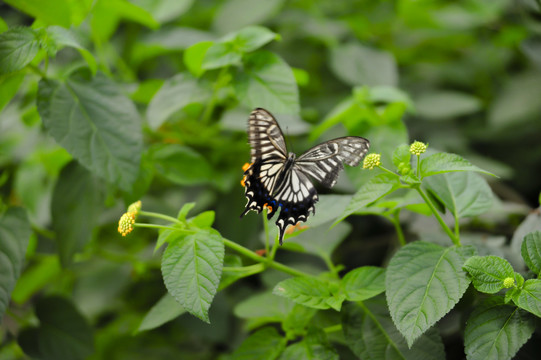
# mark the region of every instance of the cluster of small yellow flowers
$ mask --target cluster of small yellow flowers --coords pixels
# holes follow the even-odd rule
[[[135,213],[129,212],[127,212],[122,215],[119,221],[118,230],[119,233],[123,236],[125,236],[133,230],[133,225],[135,222]]]
[[[410,147],[410,152],[411,154],[419,156],[426,151],[427,147],[427,145],[421,142],[417,141],[416,141],[412,143]]]
[[[379,166],[381,163],[381,155],[379,154],[374,153],[366,156],[363,162],[363,168],[371,170],[375,167]]]
[[[128,208],[127,212],[122,215],[119,221],[118,228],[118,232],[124,236],[130,233],[133,229],[133,225],[140,210],[141,210],[142,204],[140,200],[139,201],[132,203]]]
[[[510,288],[514,286],[514,279],[510,277],[508,277],[504,279],[503,284],[504,288]]]

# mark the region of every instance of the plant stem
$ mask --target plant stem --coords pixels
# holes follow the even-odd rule
[[[195,233],[198,231],[179,229],[181,228],[176,228],[163,225],[154,224],[140,223],[134,223],[133,226],[136,227],[150,228],[167,229],[175,231],[177,231],[185,233]]]
[[[420,179],[420,155],[416,155],[417,160],[416,161],[416,170],[417,178]]]
[[[226,85],[226,82],[223,81],[227,72],[228,67],[223,67],[219,73],[213,87],[213,92],[207,106],[206,107],[202,116],[202,124],[208,124],[212,115],[214,109],[216,104],[217,98],[217,93],[222,87]]]
[[[401,176],[392,171],[380,165],[377,166],[377,167],[392,175],[399,177]]]
[[[184,225],[184,223],[177,219],[173,217],[158,213],[143,211],[138,212],[142,215],[150,217],[158,218],[172,222],[177,224],[181,224]]]
[[[399,242],[401,246],[405,246],[406,245],[406,241],[401,227],[399,219],[400,209],[397,209],[399,210],[394,212],[392,217],[389,217],[395,228]]]
[[[250,276],[261,272],[265,270],[265,268],[264,264],[259,263],[253,265],[238,267],[224,267],[222,272],[240,273],[244,277]]]
[[[421,186],[415,186],[415,188],[429,207],[439,223],[442,228],[453,242],[456,246],[461,246],[461,244],[459,238],[455,236],[455,235],[443,220],[440,215],[439,213],[428,197],[420,187]]]
[[[459,217],[455,215],[455,226],[454,231],[455,229],[455,235],[458,240],[460,239]]]
[[[336,324],[338,325],[329,326],[324,328],[323,331],[326,333],[337,332],[342,331],[342,325],[340,324]]]
[[[270,248],[269,243],[270,239],[269,238],[269,232],[267,216],[267,209],[265,208],[262,213],[263,219],[264,230],[265,236],[265,252],[267,256],[271,255],[269,253]]]
[[[314,277],[313,275],[300,271],[283,264],[276,262],[271,259],[264,257],[258,255],[252,251],[234,242],[224,238],[223,240],[225,245],[232,249],[249,258],[253,260],[275,269],[289,274],[294,276],[307,277]]]

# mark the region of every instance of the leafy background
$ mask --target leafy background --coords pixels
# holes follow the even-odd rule
[[[211,326],[183,312],[167,294],[160,272],[160,255],[153,254],[156,232],[142,228],[125,238],[116,232],[118,218],[128,204],[141,198],[145,208],[175,216],[182,204],[195,201],[194,213],[215,210],[214,226],[225,237],[253,249],[261,248],[261,219],[254,215],[239,220],[245,200],[239,181],[249,154],[245,131],[247,115],[253,107],[265,107],[278,117],[291,148],[298,154],[318,141],[348,134],[365,136],[372,141],[372,150],[382,154],[385,166],[391,164],[395,147],[415,139],[428,142],[431,149],[457,153],[501,178],[488,180],[498,200],[476,199],[475,206],[451,207],[465,187],[452,175],[446,175],[449,192],[438,200],[459,217],[488,213],[467,220],[468,238],[483,238],[491,252],[503,254],[515,228],[539,201],[541,110],[541,5],[538,0],[392,1],[338,1],[231,0],[227,1],[115,0],[82,1],[52,0],[47,2],[10,0],[0,4],[0,166],[1,206],[9,209],[0,217],[2,266],[9,275],[0,285],[11,294],[11,304],[0,302],[0,310],[7,309],[0,328],[2,339],[0,358],[91,358],[100,359],[179,358],[210,359],[237,349],[260,317],[283,318],[282,300],[267,291],[285,277],[274,270],[242,280],[217,295],[210,309]],[[306,232],[297,238],[306,253],[278,251],[279,261],[316,272],[326,265],[310,254],[324,253],[347,270],[364,265],[386,266],[397,244],[392,223],[359,207],[352,212],[365,213],[335,227],[331,241]],[[354,192],[374,174],[350,168],[332,193],[343,194],[319,203],[315,226],[335,220]],[[408,240],[430,239],[436,222],[413,212],[400,218]],[[455,316],[450,316],[440,325],[448,358],[465,354]],[[286,346],[278,333],[266,328],[250,340],[264,339],[268,350]],[[332,309],[318,314],[320,323],[334,323]],[[351,350],[334,338],[341,357],[352,358]],[[484,187],[475,174],[469,174],[468,183],[476,189]],[[381,298],[366,304],[381,313]],[[355,321],[369,321],[351,305]],[[435,335],[430,331],[421,341],[429,343]],[[441,195],[440,183],[427,184]],[[346,336],[355,336],[355,329],[345,329]],[[16,239],[28,239],[28,245],[18,243]],[[305,341],[320,336],[314,331]]]

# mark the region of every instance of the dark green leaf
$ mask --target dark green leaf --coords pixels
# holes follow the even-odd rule
[[[45,360],[56,360],[60,359],[81,360],[88,358],[94,351],[94,341],[91,327],[71,302],[64,298],[54,296],[44,298],[39,301],[36,306],[36,314],[40,321],[40,326],[37,328],[31,328],[19,338],[19,343],[25,352],[33,355],[37,358]]]
[[[202,64],[202,69],[207,70],[216,69],[222,67],[234,65],[240,65],[242,57],[242,53],[233,44],[229,42],[218,42],[211,45],[206,52]]]
[[[431,177],[425,180],[424,184],[440,202],[444,204],[446,208],[450,210],[455,218],[459,218],[475,216],[479,215],[489,210],[493,206],[494,196],[491,189],[484,178],[479,175],[472,172],[457,172],[453,173],[446,173]]]
[[[314,328],[310,328],[308,333],[302,340],[291,345],[286,348],[278,360],[339,360],[339,355],[332,345],[328,342],[327,337],[324,331]]]
[[[87,63],[93,74],[95,74],[97,70],[97,64],[95,59],[91,52],[82,46],[80,42],[71,31],[59,26],[52,26],[46,29],[48,35],[53,39],[58,47],[65,47],[65,46],[74,48],[78,50]]]
[[[229,0],[222,5],[218,10],[214,18],[213,27],[219,32],[223,34],[243,27],[247,25],[263,23],[266,19],[272,19],[281,7],[285,0]]]
[[[251,52],[261,47],[275,39],[280,38],[277,34],[264,27],[260,26],[248,26],[235,33],[232,41],[237,49],[243,53]]]
[[[347,303],[344,307],[342,313],[342,325],[348,346],[358,357],[364,360],[393,360],[397,359],[416,360],[437,360],[445,358],[444,348],[440,336],[436,330],[432,328],[418,338],[414,345],[410,348],[403,337],[394,326],[388,311],[384,296],[379,296],[364,302],[354,303]]]
[[[420,164],[421,176],[424,177],[432,176],[438,174],[457,171],[474,171],[490,175],[494,175],[472,164],[458,155],[449,153],[437,153],[422,159]]]
[[[232,355],[230,360],[273,360],[277,358],[284,349],[288,340],[280,336],[275,328],[271,327],[266,327],[257,331],[248,337]]]
[[[341,304],[345,299],[345,296],[341,294],[334,294],[329,283],[318,279],[306,277],[297,277],[283,280],[275,286],[273,293],[277,295],[286,297],[299,304],[318,309],[324,309],[333,308],[338,311],[340,310]]]
[[[529,269],[532,270],[538,277],[541,273],[541,231],[536,231],[526,235],[521,246],[521,253],[524,260]]]
[[[156,328],[166,323],[175,319],[182,314],[186,312],[182,306],[168,293],[166,293],[148,312],[144,317],[142,321],[137,330],[137,332],[149,330]]]
[[[11,29],[1,34],[0,35],[0,75],[17,71],[24,68],[27,65],[34,59],[38,52],[39,48],[39,42],[36,33],[33,29],[24,27]]]
[[[180,145],[165,145],[154,148],[152,156],[157,172],[169,180],[180,185],[194,185],[212,181],[212,169],[204,157],[189,147]]]
[[[432,243],[417,241],[402,247],[392,258],[386,273],[386,294],[390,312],[393,320],[399,331],[405,336],[407,343],[411,347],[415,340],[424,333],[453,308],[460,299],[468,287],[470,281],[462,267],[467,258],[474,254],[474,248],[470,246],[464,247],[452,247],[446,248]]]
[[[467,115],[481,110],[482,104],[480,100],[473,96],[465,93],[450,91],[431,91],[416,98],[416,109],[419,115],[428,119],[435,120],[452,118]]]
[[[235,316],[245,319],[265,318],[274,322],[280,322],[288,317],[295,305],[292,301],[281,296],[278,296],[270,292],[260,293],[261,294],[252,295],[235,306],[234,312]]]
[[[263,107],[269,110],[276,116],[280,114],[298,114],[300,108],[298,90],[295,78],[289,65],[278,56],[268,51],[258,51],[258,52],[247,54],[244,60],[245,65],[243,71],[238,74],[238,78],[235,82],[235,87],[239,101],[249,108]]]
[[[471,276],[473,284],[477,290],[486,293],[493,294],[503,289],[503,283],[506,278],[515,278],[515,273],[510,263],[506,260],[500,257],[494,256],[473,256],[467,260],[463,267]]]
[[[513,306],[503,305],[503,299],[499,297],[488,298],[482,305],[476,307],[466,323],[464,338],[466,355],[468,360],[479,360],[492,359],[503,360],[512,359],[517,352],[526,342],[531,336],[535,329],[535,318],[530,314]]]
[[[169,293],[189,312],[209,324],[208,310],[217,291],[222,271],[224,256],[224,244],[221,235],[213,229],[199,231],[194,234],[188,235],[178,241],[169,244],[163,255],[161,268],[164,281]]]
[[[67,266],[71,264],[72,258],[75,253],[81,251],[84,246],[91,238],[93,229],[96,225],[103,196],[102,197],[100,183],[84,168],[80,166],[77,162],[72,162],[63,169],[56,184],[53,194],[51,208],[53,228],[56,233],[57,244],[61,262],[63,266]]]
[[[21,273],[30,236],[32,232],[25,210],[17,207],[10,207],[6,212],[0,215],[0,275],[0,306],[0,323],[9,303],[11,293]]]
[[[521,308],[541,318],[541,279],[530,279],[525,282],[520,290],[520,292],[513,297],[515,304]]]
[[[373,297],[385,291],[385,269],[371,266],[363,266],[347,273],[342,280],[341,284],[347,300],[352,301],[362,301]]]
[[[65,83],[53,80],[43,80],[39,82],[38,99],[38,110],[48,133],[86,167],[109,182],[117,184],[123,189],[130,189],[139,172],[142,144],[141,126],[139,116],[133,102],[123,94],[116,84],[98,72],[95,78],[88,79],[80,75],[71,76]]]

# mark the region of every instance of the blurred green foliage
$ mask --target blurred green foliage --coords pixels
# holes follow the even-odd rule
[[[95,0],[6,0],[0,6],[0,261],[2,297],[0,301],[0,359],[142,359],[147,358],[252,359],[257,348],[262,359],[317,358],[378,358],[377,350],[350,344],[362,335],[358,326],[371,327],[375,321],[397,342],[396,351],[416,358],[426,349],[453,357],[473,356],[460,340],[459,311],[452,310],[442,323],[423,334],[411,350],[396,330],[382,295],[361,303],[346,303],[343,318],[335,310],[344,298],[329,302],[317,312],[269,292],[287,275],[274,269],[239,280],[260,270],[243,268],[242,258],[230,252],[216,256],[217,261],[245,273],[224,272],[209,312],[211,326],[190,315],[168,294],[160,273],[162,248],[154,254],[156,231],[140,228],[125,238],[116,231],[118,219],[128,204],[142,198],[145,210],[175,216],[182,205],[195,201],[194,214],[201,214],[185,223],[218,238],[211,225],[224,237],[251,249],[263,248],[261,222],[255,214],[239,221],[245,200],[239,181],[249,154],[245,130],[251,108],[264,107],[277,116],[291,148],[298,154],[323,139],[354,134],[371,140],[371,150],[381,154],[383,166],[399,169],[402,181],[414,185],[407,143],[415,139],[430,143],[429,149],[456,153],[502,178],[486,180],[476,173],[451,173],[426,179],[427,197],[461,227],[463,244],[475,244],[478,254],[506,256],[516,271],[527,271],[519,255],[523,236],[539,228],[539,212],[523,217],[538,204],[540,187],[536,176],[541,170],[541,3],[537,0],[416,0],[346,1],[324,0]],[[333,191],[339,194],[322,195],[309,229],[287,240],[276,258],[311,275],[326,271],[342,274],[351,300],[364,300],[383,291],[370,282],[367,295],[353,292],[355,281],[370,275],[365,265],[385,266],[396,249],[396,227],[403,226],[405,239],[441,243],[441,232],[425,203],[412,191],[382,199],[401,184],[386,175],[349,167]],[[511,319],[510,335],[523,331],[520,343],[504,355],[512,358],[536,327],[528,317],[527,325],[496,300],[488,300],[472,316],[480,320],[498,304],[496,322]],[[263,327],[247,338],[249,331],[263,324],[282,322],[282,333],[304,335],[290,346],[275,327]],[[426,261],[464,254],[431,245]],[[309,280],[287,281],[286,293],[314,286]],[[427,161],[425,171],[439,172],[442,162]],[[181,248],[170,249],[163,259],[185,255]],[[518,354],[532,355],[533,339]],[[514,294],[516,302],[529,303],[524,292]],[[331,223],[352,214],[349,218],[326,233]],[[380,273],[374,270],[372,281],[382,284]],[[172,241],[162,231],[158,244]],[[461,302],[475,303],[469,291]],[[388,276],[387,285],[404,281]],[[402,267],[397,256],[390,265]],[[537,284],[527,287],[535,294]]]

